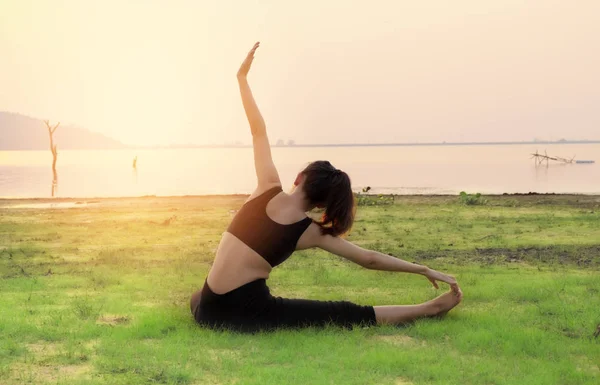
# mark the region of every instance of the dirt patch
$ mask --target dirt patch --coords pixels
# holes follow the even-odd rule
[[[373,339],[379,341],[380,341],[396,346],[416,346],[420,344],[422,345],[426,344],[424,342],[420,342],[412,337],[404,335],[382,335],[378,336],[374,336]]]
[[[92,340],[87,341],[89,342],[84,343],[84,347],[87,349],[93,350],[94,349],[100,344],[100,340],[98,339],[94,339]]]
[[[589,357],[585,356],[579,356],[577,359],[577,371],[583,371],[589,373],[590,373],[595,376],[596,376],[600,375],[600,369],[599,365],[593,362]]]
[[[512,249],[506,248],[476,248],[472,250],[429,250],[425,252],[417,252],[414,258],[417,260],[427,260],[443,258],[453,261],[477,262],[491,265],[496,264],[522,262],[549,264],[574,265],[581,267],[600,268],[600,245],[583,246],[571,245],[556,245],[558,246],[538,247],[524,247]]]
[[[224,381],[219,379],[217,376],[206,373],[202,374],[202,379],[199,380],[191,383],[190,385],[219,385],[232,384],[236,384],[237,382],[236,380],[225,382]]]
[[[135,305],[138,306],[142,307],[153,308],[157,307],[161,305],[161,302],[159,301],[145,301],[141,302],[135,302]]]
[[[96,324],[101,325],[115,326],[120,325],[128,324],[130,321],[130,317],[125,315],[113,315],[105,314],[107,315],[102,315],[97,319]]]
[[[46,203],[28,203],[11,205],[7,205],[2,208],[10,209],[59,209],[78,208],[87,207],[93,205],[95,205],[99,202],[50,202]]]
[[[397,378],[394,383],[396,385],[413,385],[413,383],[412,382],[407,380],[403,378]]]
[[[10,366],[10,376],[9,381],[15,381],[12,383],[55,383],[62,379],[71,379],[84,376],[92,371],[92,367],[90,364],[82,365],[67,365],[61,366],[43,365],[30,365],[22,363],[16,363]]]
[[[34,356],[36,360],[42,360],[59,354],[61,346],[59,344],[47,342],[39,342],[37,343],[32,343],[26,345],[28,351]]]
[[[236,350],[230,349],[204,349],[204,350],[209,357],[214,360],[220,360],[223,358],[232,359],[236,359],[240,357],[240,352]]]

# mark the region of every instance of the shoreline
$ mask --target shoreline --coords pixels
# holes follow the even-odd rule
[[[22,197],[0,196],[0,201],[25,200],[46,200],[50,201],[71,200],[100,200],[123,199],[145,199],[168,198],[207,198],[242,197],[247,197],[252,193],[225,193],[223,194],[172,195],[156,195],[124,196],[106,196],[64,197]],[[505,193],[481,193],[481,196],[491,197],[514,196],[596,196],[600,197],[600,192],[596,193],[556,193],[552,192],[546,193],[533,192],[519,193]],[[376,196],[413,197],[457,197],[461,194],[405,194],[383,193],[371,193],[355,192],[356,195],[375,197]],[[464,191],[470,194],[476,194],[477,192]]]
[[[248,197],[251,193],[234,193],[230,194],[209,194],[187,195],[151,195],[129,196],[97,196],[75,197],[22,197],[0,196],[0,201],[29,200],[46,200],[50,201],[77,200],[101,200],[124,199],[160,199],[164,198],[169,199],[192,198],[214,198],[237,197]],[[600,197],[600,193],[548,193],[528,192],[526,193],[491,193],[489,194],[481,193],[481,196],[491,197],[514,196],[596,196]],[[383,193],[362,193],[354,192],[358,195],[370,197],[380,196],[409,197],[457,197],[461,194],[405,194]],[[466,192],[469,194],[474,194],[477,192]]]
[[[168,204],[182,202],[204,204],[208,201],[221,204],[230,201],[242,203],[251,194],[214,194],[210,195],[154,196],[156,195],[113,197],[70,197],[46,198],[42,197],[32,198],[8,197],[0,197],[0,209],[13,209],[26,208],[30,209],[103,207],[110,206],[155,204],[159,203]],[[529,192],[523,193],[481,194],[493,205],[497,203],[502,204],[507,202],[516,201],[524,203],[537,203],[541,202],[574,205],[586,205],[600,206],[600,194],[576,194],[542,193]],[[361,197],[376,198],[380,196],[393,197],[394,203],[410,203],[437,202],[441,203],[458,202],[459,194],[413,194],[409,195],[393,194],[367,194],[361,193]]]

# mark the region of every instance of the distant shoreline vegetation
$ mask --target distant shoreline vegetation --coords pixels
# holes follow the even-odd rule
[[[558,141],[511,141],[489,142],[417,142],[395,143],[362,143],[322,144],[315,143],[309,144],[300,144],[296,143],[292,145],[284,144],[272,144],[271,147],[281,147],[285,148],[302,147],[379,147],[424,146],[475,146],[498,145],[549,145],[572,144],[600,144],[600,140],[562,140]],[[198,145],[172,145],[150,146],[140,146],[132,148],[147,149],[158,149],[213,148],[251,148],[252,144],[202,144]]]
[[[100,133],[90,131],[80,127],[65,125],[61,125],[61,130],[57,131],[56,140],[59,150],[104,150],[127,149],[174,149],[197,148],[244,148],[253,146],[237,140],[220,144],[167,144],[144,146],[126,144]],[[42,120],[16,113],[0,111],[0,151],[36,151],[48,149],[48,139],[47,130]],[[296,143],[294,139],[285,140],[281,139],[274,140],[272,144],[273,148],[314,147],[378,147],[411,146],[474,146],[497,145],[545,145],[568,144],[600,144],[600,139],[594,140],[569,140],[564,138],[556,141],[534,140],[530,141],[456,142],[411,142],[399,143],[395,142],[385,143],[342,143],[338,144],[330,143],[310,143],[304,144]]]
[[[573,144],[600,144],[600,140],[592,140],[570,141],[566,140],[564,141],[527,141],[519,142],[515,141],[499,142],[422,142],[394,143],[351,143],[333,144],[329,143],[321,144],[316,143],[308,144],[271,144],[271,148],[310,148],[333,147],[416,147],[439,146],[479,146],[502,145],[550,145]],[[212,144],[180,145],[178,144],[168,145],[137,146],[118,143],[121,145],[115,146],[103,146],[91,147],[83,146],[79,147],[71,145],[63,150],[144,150],[167,149],[191,149],[214,148],[252,148],[252,144]],[[36,148],[0,148],[0,151],[40,151],[46,149]]]

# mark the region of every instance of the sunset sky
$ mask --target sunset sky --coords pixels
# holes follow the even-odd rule
[[[397,142],[416,141],[480,141],[550,139],[600,139],[600,0],[529,0],[385,1],[311,0],[298,1],[276,0],[233,1],[67,0],[0,0],[0,110],[79,125],[133,145],[250,142],[250,136],[239,98],[235,74],[248,49],[258,40],[262,41],[249,78],[272,139],[294,139],[299,143]]]

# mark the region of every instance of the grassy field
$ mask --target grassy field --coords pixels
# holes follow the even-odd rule
[[[103,199],[81,204],[75,200],[51,201],[69,208],[43,208],[44,200],[0,200],[0,384],[478,384],[600,384],[600,338],[592,337],[600,320],[600,196],[488,196],[484,205],[465,205],[456,197],[428,197],[362,198],[350,241],[455,275],[465,294],[464,302],[443,320],[424,320],[407,327],[383,327],[292,331],[247,335],[206,330],[195,325],[189,310],[189,296],[203,284],[221,235],[244,196]],[[321,251],[311,250],[297,253],[273,272],[269,283],[274,295],[332,300],[339,299],[374,305],[418,303],[439,295],[423,277],[394,273],[369,271]]]

